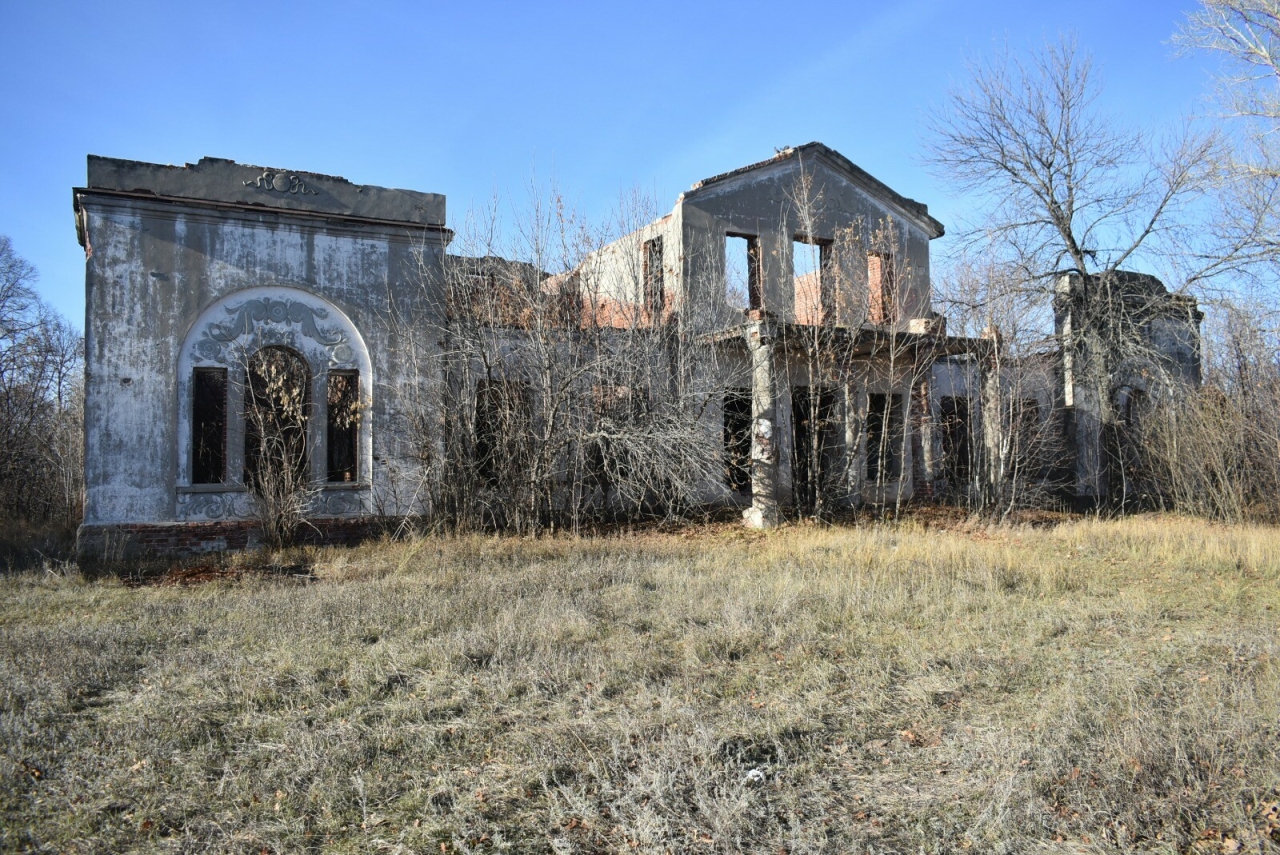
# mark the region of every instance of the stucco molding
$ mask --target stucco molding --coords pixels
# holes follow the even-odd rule
[[[265,170],[253,180],[246,180],[241,183],[245,187],[253,187],[264,190],[290,194],[311,195],[319,195],[318,191],[310,188],[299,176],[270,170]]]
[[[253,354],[265,347],[287,347],[305,359],[311,374],[311,411],[308,444],[313,481],[323,489],[326,463],[327,375],[332,370],[356,371],[359,375],[363,414],[358,441],[358,471],[366,482],[372,472],[373,409],[371,392],[378,382],[364,337],[349,317],[339,307],[319,295],[285,284],[273,284],[236,291],[207,306],[190,326],[180,351],[177,369],[177,482],[175,486],[175,509],[178,520],[211,520],[244,519],[251,516],[251,501],[239,483],[243,465],[243,373]],[[191,490],[192,378],[194,369],[204,367],[226,368],[231,381],[228,385],[227,482],[225,491]],[[368,512],[369,490],[323,490],[317,500],[319,512],[337,516]]]
[[[197,358],[222,365],[242,364],[244,354],[237,352],[251,346],[254,351],[263,346],[296,344],[294,333],[311,340],[324,349],[328,357],[328,367],[351,367],[355,357],[355,351],[351,344],[352,336],[342,328],[342,324],[324,325],[332,313],[324,305],[316,305],[317,299],[301,299],[264,295],[223,306],[226,319],[213,319],[197,327],[199,337],[194,346]]]
[[[86,214],[106,215],[110,212],[123,212],[129,216],[144,216],[173,221],[184,219],[192,222],[221,225],[234,221],[248,227],[276,229],[283,226],[304,233],[319,233],[384,241],[392,244],[441,249],[446,248],[453,238],[453,231],[440,225],[410,223],[339,214],[275,208],[243,203],[230,203],[157,196],[150,194],[82,188],[74,188],[73,206],[77,216],[77,233],[80,244],[85,247],[91,237],[87,232]]]

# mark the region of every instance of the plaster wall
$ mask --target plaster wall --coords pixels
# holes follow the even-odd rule
[[[861,229],[863,246],[872,247],[875,230],[885,228],[897,233],[891,241],[901,255],[898,265],[905,274],[897,287],[903,328],[910,319],[931,316],[929,249],[930,231],[910,213],[860,187],[820,160],[804,161],[795,157],[687,192],[678,204],[683,213],[686,288],[695,304],[711,304],[716,315],[731,322],[736,312],[726,305],[723,285],[725,265],[724,237],[729,234],[757,235],[760,243],[762,307],[782,321],[795,321],[795,285],[793,275],[793,240],[799,236],[830,242],[842,229]],[[836,305],[848,308],[838,323],[859,325],[866,316],[866,258],[840,260],[847,277],[839,284],[847,293],[836,294]]]
[[[627,321],[646,323],[654,320],[645,309],[645,243],[661,238],[663,251],[664,317],[682,306],[679,287],[683,242],[681,212],[677,210],[603,247],[586,258],[578,268],[581,279],[579,284],[583,299],[595,305],[598,311],[617,318],[620,325]]]
[[[362,436],[359,486],[328,508],[337,513],[367,512],[391,473],[412,467],[390,427],[396,423],[392,390],[410,380],[403,344],[386,323],[392,300],[418,300],[419,257],[438,270],[444,243],[438,233],[306,216],[287,211],[213,210],[197,202],[174,202],[96,193],[90,188],[77,197],[86,249],[86,524],[167,522],[186,518],[179,491],[191,482],[184,465],[187,437],[179,425],[189,385],[180,370],[185,345],[200,314],[223,300],[228,312],[266,289],[278,297],[315,295],[314,311],[330,314],[321,326],[346,318],[359,336],[368,360],[360,381],[368,407]],[[211,518],[236,518],[248,513],[243,498],[204,504]],[[277,336],[296,335],[297,322],[274,323]]]

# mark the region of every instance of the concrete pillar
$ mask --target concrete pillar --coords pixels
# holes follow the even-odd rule
[[[752,505],[743,514],[745,524],[752,528],[765,529],[777,526],[779,519],[777,491],[779,444],[777,417],[777,389],[774,347],[776,336],[776,329],[771,316],[763,310],[753,310],[748,313],[748,320],[744,332],[752,369],[752,402],[751,471]]]
[[[915,435],[913,442],[913,496],[932,499],[934,495],[935,481],[939,474],[936,470],[935,435],[930,396],[929,373],[924,370],[912,391],[912,419]]]

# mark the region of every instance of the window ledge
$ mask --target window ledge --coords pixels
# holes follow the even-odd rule
[[[243,493],[248,492],[247,486],[236,484],[195,484],[193,485],[176,485],[176,491],[180,494],[229,493]],[[339,491],[366,490],[371,489],[371,482],[315,482],[312,486],[317,489],[324,491]]]
[[[247,492],[247,488],[243,485],[220,483],[216,484],[205,484],[179,485],[175,488],[179,494],[220,493],[234,493]]]

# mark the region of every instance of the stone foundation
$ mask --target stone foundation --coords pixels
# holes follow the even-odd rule
[[[257,524],[250,521],[221,521],[202,523],[187,523],[82,525],[77,534],[77,556],[80,561],[108,561],[156,556],[181,556],[201,553],[261,548],[262,544]],[[299,531],[298,542],[302,544],[350,544],[376,536],[382,531],[381,520],[341,518],[312,519]]]

